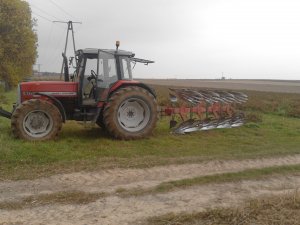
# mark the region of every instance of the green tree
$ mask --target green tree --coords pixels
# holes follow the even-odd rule
[[[35,62],[37,54],[37,36],[33,28],[35,23],[31,16],[31,10],[27,2],[19,0],[0,0],[0,79],[6,82],[9,87],[15,86],[19,81],[31,75],[32,71],[32,66]]]

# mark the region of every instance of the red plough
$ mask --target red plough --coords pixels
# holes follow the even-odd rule
[[[235,106],[238,104],[242,104],[248,100],[248,96],[243,93],[238,92],[226,91],[205,90],[193,89],[170,89],[172,92],[170,98],[172,105],[168,107],[161,107],[161,116],[171,116],[170,126],[173,130],[173,133],[183,134],[195,131],[208,130],[216,128],[228,128],[241,126],[244,122],[244,118],[243,114],[235,110]],[[182,101],[188,103],[184,106],[180,107],[175,107],[178,98]],[[182,122],[177,126],[177,121],[174,119],[179,116]]]

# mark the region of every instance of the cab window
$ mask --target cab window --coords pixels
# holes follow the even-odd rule
[[[121,57],[121,62],[119,63],[121,63],[122,79],[129,80],[133,79],[132,78],[131,73],[131,67],[130,60],[126,57]]]

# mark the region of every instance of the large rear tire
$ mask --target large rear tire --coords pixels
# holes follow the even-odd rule
[[[157,103],[155,97],[144,88],[129,86],[118,90],[111,96],[105,108],[103,113],[105,126],[109,133],[113,136],[118,139],[128,140],[144,138],[150,136],[155,128],[158,117],[157,107]]]
[[[56,106],[47,101],[36,99],[31,99],[19,105],[15,110],[12,116],[11,123],[12,131],[15,137],[27,140],[33,141],[48,140],[56,138],[62,126],[62,118],[61,114]]]
[[[103,112],[101,112],[96,122],[97,125],[104,130],[106,130],[106,129],[103,117]]]

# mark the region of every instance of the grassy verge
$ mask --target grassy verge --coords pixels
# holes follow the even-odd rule
[[[84,170],[88,171],[106,168],[123,167],[121,168],[151,167],[157,165],[163,165],[185,163],[194,163],[214,159],[239,159],[276,156],[299,153],[300,133],[300,119],[269,113],[263,113],[263,123],[249,123],[241,128],[212,130],[205,132],[198,132],[187,135],[171,135],[168,128],[168,119],[161,119],[153,136],[147,139],[134,141],[122,141],[114,140],[98,127],[86,128],[75,122],[67,122],[63,127],[62,132],[57,140],[45,142],[29,142],[15,139],[11,134],[10,127],[10,121],[4,118],[0,118],[0,179],[29,179],[61,173],[80,171]],[[6,93],[7,104],[3,107],[9,111],[15,98],[15,92]],[[258,96],[263,99],[263,95]]]
[[[238,207],[210,209],[203,212],[190,214],[170,214],[158,217],[151,218],[147,221],[146,225],[213,225],[253,225],[253,224],[260,225],[279,225],[283,224],[288,225],[292,225],[299,224],[300,218],[300,194],[296,192],[278,196],[271,196],[250,200],[245,203],[243,207]]]

